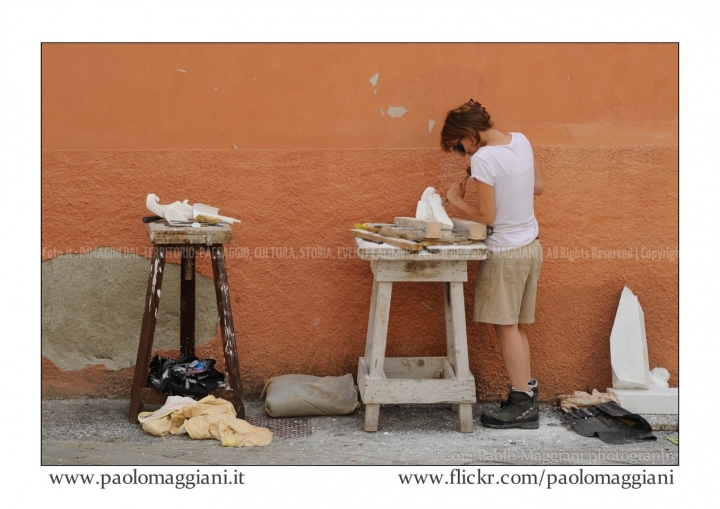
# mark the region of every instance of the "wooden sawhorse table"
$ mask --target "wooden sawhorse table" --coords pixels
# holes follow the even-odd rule
[[[147,384],[155,328],[167,253],[172,250],[179,250],[181,255],[181,280],[180,347],[181,355],[194,355],[195,349],[195,253],[208,248],[211,256],[217,303],[229,389],[225,390],[219,389],[212,392],[214,396],[231,401],[239,418],[244,418],[245,414],[242,398],[242,390],[225,261],[224,244],[232,242],[232,230],[230,226],[170,227],[163,220],[146,224],[149,237],[154,246],[144,306],[144,312],[131,395],[129,417],[130,423],[138,423],[138,416],[145,404],[160,404],[165,402],[166,396]]]
[[[357,380],[361,397],[365,405],[365,431],[377,431],[381,404],[422,404],[449,403],[459,412],[460,432],[473,432],[472,405],[476,403],[475,380],[469,370],[463,286],[467,279],[467,260],[484,260],[487,256],[487,248],[483,242],[462,246],[433,246],[431,251],[411,252],[385,244],[381,245],[355,238],[359,258],[370,261],[374,277],[365,353],[359,360]],[[392,287],[393,282],[442,282],[444,287],[447,357],[386,358],[385,354]]]

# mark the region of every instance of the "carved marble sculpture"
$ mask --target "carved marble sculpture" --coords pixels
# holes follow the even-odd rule
[[[433,187],[428,187],[424,192],[421,198],[417,205],[415,218],[430,221],[438,221],[442,223],[445,228],[453,228],[453,224],[446,211],[442,203],[442,200]]]

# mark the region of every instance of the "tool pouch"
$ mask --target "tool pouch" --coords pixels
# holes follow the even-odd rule
[[[212,359],[198,359],[193,356],[184,357],[178,360],[165,358],[155,355],[150,364],[150,372],[148,376],[148,384],[154,387],[163,394],[196,397],[205,397],[217,388],[226,387],[224,380],[226,376],[214,368],[216,361]]]

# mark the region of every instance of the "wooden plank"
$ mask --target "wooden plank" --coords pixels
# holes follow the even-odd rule
[[[463,380],[457,379],[453,380],[437,379],[395,379],[391,378],[379,379],[369,378],[364,381],[363,401],[367,404],[423,404],[446,403],[476,403],[476,391],[474,378]]]
[[[369,379],[369,371],[367,365],[366,358],[360,357],[358,365],[358,387],[364,386],[364,380]],[[381,378],[386,378],[385,374],[383,371]],[[362,378],[362,385],[360,379]]]
[[[444,303],[445,314],[446,336],[447,357],[450,365],[454,367],[457,363],[457,359],[455,349],[455,328],[453,318],[451,297],[450,288],[450,283],[446,281],[443,285]]]
[[[379,234],[357,229],[351,229],[349,230],[351,237],[359,238],[371,241],[385,243],[391,246],[403,249],[409,251],[418,251],[422,250],[422,246],[416,242],[408,240],[383,236]]]
[[[364,358],[359,358],[357,379],[362,401],[366,404],[391,404],[436,403],[476,403],[475,382],[473,377],[463,380],[455,379],[451,366],[449,374],[451,378],[445,379],[411,378],[394,378],[390,377],[378,379],[369,377]],[[449,366],[445,358],[431,358],[438,360],[431,361],[437,365],[443,364]],[[393,366],[393,362],[403,358],[389,358],[385,360]]]
[[[465,219],[455,218],[450,218],[453,223],[453,228],[460,229],[466,229],[469,231],[455,231],[454,234],[464,236],[471,240],[482,240],[487,238],[487,225],[483,223],[473,221]]]
[[[473,433],[473,419],[472,414],[473,404],[458,404],[458,411],[460,426],[460,431],[464,433]]]
[[[422,238],[435,239],[442,237],[442,223],[438,221],[430,221],[418,219],[410,217],[395,217],[394,220],[397,226],[403,228],[418,228],[413,230],[404,230]]]
[[[370,308],[366,338],[366,345],[364,357],[366,358],[370,358],[372,353],[373,340],[373,336],[375,328],[375,323],[376,309],[378,282],[374,280],[372,290]]]
[[[454,348],[453,348],[455,363],[452,364],[453,354],[448,351],[448,357],[451,363],[458,379],[465,379],[471,376],[469,369],[469,363],[467,346],[466,325],[463,287],[462,283],[452,282],[449,284],[450,304],[454,331],[453,338]]]
[[[442,365],[443,373],[443,378],[445,379],[452,380],[457,379],[455,372],[453,368],[448,359],[449,358],[442,358],[443,360],[443,367]]]
[[[358,389],[362,401],[365,401],[362,399],[364,392],[366,380],[370,379],[369,378],[369,373],[365,359],[364,357],[359,358],[358,367],[357,377]],[[384,372],[382,378],[386,379]]]
[[[419,282],[445,282],[449,281],[464,282],[468,280],[467,271],[467,262],[463,260],[432,260],[428,261],[414,260],[409,261],[401,260],[378,260],[375,276],[376,281]]]
[[[377,290],[375,311],[373,321],[373,326],[369,352],[370,354],[365,359],[370,378],[382,378],[383,374],[386,343],[392,291],[392,282],[378,282]]]
[[[479,240],[467,245],[444,245],[430,246],[420,251],[410,251],[394,247],[387,244],[379,244],[360,238],[355,238],[354,241],[357,248],[357,252],[360,259],[372,261],[377,260],[421,260],[425,261],[436,260],[485,260],[488,252],[486,245]]]
[[[448,379],[472,377],[470,373],[467,346],[464,301],[461,283],[444,283],[444,294],[446,318],[446,334],[448,358],[444,365],[444,377]],[[451,404],[451,409],[458,412],[461,432],[472,432],[473,428],[472,411],[472,405],[466,404]]]
[[[392,228],[389,226],[384,226],[377,232],[384,237],[397,238],[419,242],[422,247],[441,245],[466,245],[470,242],[468,241],[456,243],[452,238],[452,232],[448,230],[442,230],[442,238],[425,238],[422,231],[410,230],[400,230]]]
[[[369,404],[365,402],[364,397],[365,388],[368,377],[368,372],[364,358],[360,358],[358,364],[358,372],[357,377],[358,387],[361,399],[365,405],[365,413],[364,428],[366,432],[373,432],[377,431],[379,419],[380,404]]]
[[[137,417],[142,408],[141,389],[146,385],[153,342],[166,257],[166,248],[156,246],[153,250],[153,257],[151,261],[151,267],[147,285],[146,297],[144,301],[144,310],[132,388],[129,415],[129,421],[134,424],[138,423]]]
[[[365,385],[365,381],[367,378],[367,369],[365,364],[365,360],[362,356],[359,360],[358,365],[357,379],[358,389],[361,399],[361,401],[363,396]]]
[[[445,358],[443,364],[443,378],[449,380],[456,379],[456,377],[452,366],[447,358]],[[460,409],[458,404],[451,404],[450,406],[452,411],[456,412]]]
[[[174,227],[168,226],[165,221],[158,221],[156,222],[146,223],[146,231],[151,242],[158,245],[163,244],[188,245],[192,244],[207,245],[232,243],[233,233],[231,226],[226,224],[218,226],[203,226],[198,228],[194,228],[190,226]]]
[[[391,358],[385,357],[384,371],[386,378],[425,379],[440,379],[443,372],[443,363],[447,359],[444,357],[405,357]]]
[[[365,415],[364,428],[366,432],[376,432],[378,428],[380,405],[378,404],[365,404]]]

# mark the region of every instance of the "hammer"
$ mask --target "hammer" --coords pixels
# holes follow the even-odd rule
[[[461,182],[460,184],[463,184],[471,175],[471,167],[467,167],[466,171],[467,175]],[[447,197],[442,203],[443,206],[447,203],[448,199]]]

